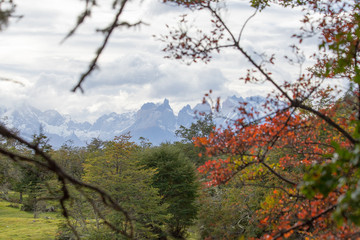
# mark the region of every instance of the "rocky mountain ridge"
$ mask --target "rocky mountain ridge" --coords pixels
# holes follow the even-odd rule
[[[92,138],[99,138],[103,140],[110,140],[119,135],[129,132],[132,136],[133,141],[137,141],[141,137],[145,138],[155,145],[165,142],[172,142],[178,140],[174,132],[181,126],[189,127],[192,123],[196,121],[197,112],[211,112],[210,104],[198,104],[193,108],[189,105],[184,106],[176,116],[166,98],[162,103],[145,103],[137,112],[128,112],[119,114],[114,112],[102,115],[92,124],[88,122],[78,122],[71,119],[71,116],[61,114],[54,110],[41,111],[31,106],[25,105],[19,108],[11,109],[0,107],[0,120],[8,127],[17,129],[24,138],[31,139],[34,134],[43,133],[50,138],[50,143],[54,148],[58,148],[67,141],[71,141],[76,146],[84,146],[91,141]],[[216,125],[226,125],[226,119],[235,119],[238,114],[236,110],[239,102],[247,101],[249,107],[259,107],[265,102],[265,98],[257,96],[245,98],[233,96],[228,98],[222,103],[221,112],[222,118],[215,119]]]

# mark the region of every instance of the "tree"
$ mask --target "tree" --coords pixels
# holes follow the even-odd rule
[[[46,206],[40,207],[39,204],[44,203],[42,200],[48,193],[47,182],[52,179],[54,175],[53,175],[44,169],[33,164],[29,163],[30,164],[24,164],[19,166],[20,172],[20,180],[13,186],[13,190],[18,191],[20,195],[20,202],[23,203],[22,209],[26,211],[30,211],[34,213],[34,218],[36,218],[39,211],[44,210]],[[49,139],[45,135],[42,134],[38,135],[33,135],[33,144],[37,145],[42,151],[48,154],[52,151],[52,147],[48,143]],[[38,162],[43,162],[42,156],[38,156],[34,155]],[[31,156],[31,152],[30,152],[23,148],[22,153]],[[27,193],[27,197],[23,200],[23,193]]]
[[[181,149],[184,154],[197,166],[203,165],[207,158],[203,153],[205,153],[205,148],[196,148],[193,143],[197,137],[206,137],[213,131],[215,127],[215,123],[213,121],[212,116],[208,114],[203,117],[199,119],[188,128],[181,126],[178,130],[174,131],[177,136],[182,138],[181,142],[176,143],[177,147]]]
[[[200,235],[202,239],[250,239],[258,236],[261,231],[258,227],[258,219],[256,215],[256,211],[259,207],[260,203],[263,202],[267,190],[259,186],[243,186],[241,181],[238,179],[232,179],[234,180],[225,185],[220,185],[209,187],[203,187],[199,198],[200,206],[197,225]]]
[[[190,127],[188,128],[185,127],[181,125],[179,129],[175,131],[176,136],[181,137],[185,143],[193,143],[194,139],[197,137],[205,137],[209,135],[213,130],[215,126],[211,114],[206,114],[204,117],[197,120],[196,123],[192,123]]]
[[[21,171],[19,166],[9,159],[3,156],[1,156],[0,167],[0,193],[1,198],[9,201],[10,199],[8,194],[10,190],[17,190],[15,186],[19,186],[19,182],[21,181]],[[20,197],[19,202],[22,202],[22,197],[20,194]]]
[[[143,169],[139,162],[135,157],[140,148],[134,143],[129,141],[131,137],[130,135],[121,135],[113,140],[105,143],[103,148],[100,152],[93,154],[90,153],[84,164],[85,175],[82,177],[85,181],[106,190],[117,202],[122,204],[126,208],[131,219],[135,220],[134,229],[134,237],[138,239],[152,239],[158,237],[153,231],[154,228],[158,228],[159,223],[165,221],[166,217],[165,210],[165,206],[160,205],[161,198],[158,194],[158,190],[151,186],[154,173],[154,169]],[[89,195],[97,210],[91,216],[95,215],[95,219],[100,220],[101,215],[106,216],[106,219],[113,225],[121,227],[125,232],[128,225],[123,215],[104,205],[98,196]],[[96,228],[91,236],[84,234],[89,238],[96,239],[100,238],[113,239],[124,239],[121,235],[114,233],[112,229],[101,225],[101,222],[97,221]]]
[[[1,0],[0,11],[0,31],[4,30],[8,25],[9,23],[9,18],[14,17],[22,17],[20,16],[14,16],[14,13],[16,8],[16,4],[11,0],[3,0],[2,2]]]
[[[183,239],[186,235],[187,227],[191,226],[196,218],[198,208],[196,202],[198,191],[197,179],[194,167],[181,151],[174,146],[165,144],[159,147],[149,149],[141,154],[141,162],[148,168],[156,169],[156,173],[153,177],[153,182],[152,186],[159,189],[159,193],[162,197],[162,204],[168,205],[167,212],[172,215],[167,221],[167,227],[171,235],[177,239]],[[166,236],[164,232],[162,234]]]
[[[31,154],[27,155],[4,146],[0,146],[0,154],[14,162],[21,164],[26,163],[42,169],[50,174],[54,174],[57,178],[59,188],[52,192],[48,198],[59,201],[63,216],[69,221],[71,212],[67,204],[70,199],[74,198],[78,198],[78,194],[86,199],[85,192],[89,191],[94,193],[101,197],[104,205],[116,211],[124,216],[130,227],[124,231],[104,219],[104,224],[111,228],[116,233],[120,234],[133,240],[134,236],[133,220],[129,216],[128,212],[104,190],[89,184],[83,182],[63,169],[57,161],[55,160],[35,143],[33,143],[24,138],[4,125],[0,124],[0,129],[1,141],[12,142],[20,148],[27,149]],[[110,4],[111,9],[115,11],[114,18],[106,28],[98,29],[98,33],[103,34],[103,41],[97,50],[94,58],[90,63],[88,69],[81,75],[79,80],[73,89],[74,93],[77,90],[83,91],[82,86],[83,81],[97,68],[97,63],[107,44],[111,36],[116,29],[123,27],[135,27],[141,24],[141,20],[134,23],[126,21],[123,17],[128,0],[112,0]],[[19,17],[15,15],[16,5],[14,0],[4,0],[0,2],[0,31],[4,29],[8,24],[10,18]],[[67,36],[65,36],[64,41],[75,33],[78,28],[83,24],[85,20],[91,16],[93,8],[97,7],[97,1],[93,0],[86,0],[84,3],[85,10],[79,14],[77,21],[73,29],[70,30]],[[15,80],[0,77],[0,81],[7,81],[16,82]],[[75,238],[79,237],[74,230]]]
[[[218,0],[172,0],[164,2],[173,2],[196,11],[208,11],[211,15],[212,31],[195,39],[185,28],[170,32],[170,41],[165,49],[173,58],[180,59],[189,57],[191,61],[211,61],[211,52],[230,48],[242,54],[253,66],[243,78],[246,83],[252,82],[259,83],[266,81],[277,90],[270,95],[262,113],[248,112],[240,105],[238,110],[243,116],[227,129],[220,129],[207,137],[198,138],[196,144],[205,148],[209,157],[213,158],[198,170],[209,176],[209,185],[217,185],[229,181],[237,175],[244,184],[262,184],[273,191],[268,192],[264,202],[257,212],[263,226],[263,238],[281,238],[285,237],[302,238],[348,238],[355,237],[359,230],[350,224],[359,225],[358,163],[359,125],[359,73],[358,58],[359,36],[359,4],[355,1],[328,0],[320,1],[287,1],[255,0],[249,1],[258,13],[275,3],[285,7],[302,7],[304,12],[302,33],[293,35],[299,39],[300,46],[305,37],[319,36],[321,42],[312,57],[316,63],[293,81],[283,81],[276,79],[266,67],[277,63],[275,56],[263,57],[260,62],[253,58],[240,43],[242,31],[235,33],[221,16],[222,8]],[[29,162],[55,174],[59,178],[60,189],[55,197],[60,203],[64,216],[68,218],[69,212],[65,204],[71,197],[70,185],[80,192],[84,190],[94,191],[102,197],[104,204],[122,213],[127,222],[132,222],[127,211],[108,194],[101,189],[82,182],[67,173],[47,154],[37,145],[27,141],[5,127],[0,125],[0,134],[7,139],[15,141],[33,151],[33,155],[28,156],[4,147],[0,147],[0,153],[16,162]],[[100,30],[104,35],[104,40],[88,69],[81,77],[74,90],[81,89],[82,82],[95,68],[98,60],[114,30],[122,26],[135,26],[119,19],[128,1],[119,1],[115,0],[112,7],[116,9],[114,21],[106,28]],[[325,84],[339,77],[349,83],[348,95],[338,99],[340,93]],[[75,27],[69,34],[70,37],[91,13],[92,8],[96,6],[96,1],[86,0],[85,9]],[[135,237],[132,228],[125,232],[109,224],[114,231],[130,238]],[[14,11],[0,10],[6,17],[0,22],[4,24]],[[292,47],[298,58],[289,61],[301,60],[299,46]],[[340,227],[331,220],[330,213],[334,213]],[[273,181],[262,182],[265,177]],[[186,16],[180,22],[186,24]],[[3,1],[13,6],[12,1]]]
[[[300,46],[305,38],[318,37],[320,44],[309,57],[315,62],[313,66],[302,71],[296,79],[282,81],[266,68],[276,64],[276,55],[264,56],[259,62],[241,45],[242,30],[235,32],[225,21],[220,1],[196,1],[171,0],[166,2],[172,2],[197,12],[206,10],[212,16],[209,20],[213,27],[208,33],[201,29],[195,33],[186,29],[187,16],[182,16],[179,28],[170,28],[169,33],[161,39],[168,44],[164,49],[173,59],[210,62],[212,52],[220,52],[224,49],[232,49],[238,52],[250,62],[252,67],[241,79],[246,83],[257,83],[266,82],[272,85],[275,90],[270,92],[261,112],[247,111],[243,103],[239,103],[238,111],[242,116],[226,129],[220,129],[206,137],[199,137],[194,144],[206,148],[208,156],[213,158],[198,169],[208,177],[208,186],[223,184],[237,177],[247,185],[256,184],[272,190],[268,192],[266,198],[257,211],[262,232],[258,237],[266,239],[295,238],[293,239],[356,238],[359,234],[359,220],[358,189],[359,169],[358,160],[360,102],[359,87],[360,72],[358,62],[360,34],[359,25],[359,3],[355,1],[282,1],[254,0],[250,2],[258,13],[274,4],[284,7],[301,7],[304,14],[301,32],[292,36],[299,39],[299,44],[291,47],[296,55],[295,59],[286,56],[290,63],[297,63],[301,66],[303,62]],[[346,96],[339,98],[340,92],[332,82],[339,78],[347,82]],[[261,182],[265,178],[272,181]],[[335,222],[331,217],[331,212],[335,218]]]
[[[62,168],[74,177],[80,180],[84,173],[83,165],[86,157],[87,151],[83,148],[76,147],[71,145],[71,143],[65,143],[57,150],[53,152],[52,157]],[[88,149],[91,149],[90,145],[88,145]]]

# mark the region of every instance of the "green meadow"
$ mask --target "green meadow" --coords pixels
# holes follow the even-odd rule
[[[17,239],[28,240],[32,239],[41,240],[47,240],[54,239],[57,229],[57,226],[60,221],[56,213],[44,213],[40,214],[36,219],[32,213],[21,211],[19,207],[10,207],[11,203],[4,201],[0,201],[0,239],[13,240]]]

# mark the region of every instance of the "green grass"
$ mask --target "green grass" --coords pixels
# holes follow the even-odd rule
[[[38,218],[34,219],[34,214],[28,212],[20,211],[20,208],[9,207],[10,204],[17,205],[12,203],[0,200],[0,240],[4,239],[5,240],[50,240],[54,239],[56,234],[58,225],[61,221],[61,217],[58,217],[58,213],[42,213],[38,215]],[[197,235],[196,227],[191,227],[189,231],[189,235],[186,240],[196,240],[201,238]],[[21,206],[17,204],[19,207]]]
[[[57,226],[60,221],[57,217],[57,213],[44,213],[39,215],[35,220],[32,213],[21,211],[18,208],[8,207],[11,203],[3,201],[0,201],[0,239],[13,240],[19,239],[26,240],[34,239],[39,240],[47,240],[54,239],[57,230]]]

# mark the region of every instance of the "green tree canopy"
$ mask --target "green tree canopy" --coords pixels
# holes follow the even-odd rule
[[[198,194],[198,187],[197,178],[193,164],[185,156],[180,149],[175,146],[168,144],[164,144],[159,147],[155,147],[148,150],[141,154],[141,162],[148,168],[153,168],[157,170],[153,178],[153,186],[158,189],[161,196],[162,196],[162,204],[168,204],[167,210],[171,217],[167,222],[168,229],[173,237],[179,238],[183,238],[186,234],[187,227],[193,224],[194,220],[196,219],[198,207],[196,201]]]
[[[155,171],[149,168],[145,170],[139,163],[135,157],[140,147],[133,142],[130,142],[130,135],[121,135],[113,140],[105,143],[103,149],[95,155],[89,155],[85,162],[84,167],[85,174],[83,178],[85,182],[93,184],[104,189],[120,204],[126,209],[134,223],[135,229],[135,238],[156,238],[156,233],[152,230],[159,227],[159,222],[165,221],[166,216],[165,205],[160,204],[161,199],[156,188],[151,186]],[[105,214],[110,222],[115,225],[120,226],[126,231],[126,221],[122,215],[111,209],[102,206],[101,199],[95,197],[94,200],[98,206],[99,211],[101,208],[101,214]],[[96,238],[122,239],[122,235],[114,234],[110,228],[103,227],[97,229],[92,236]]]

